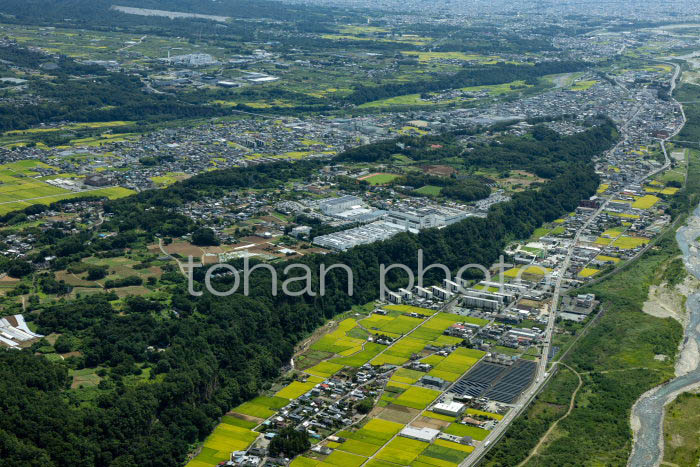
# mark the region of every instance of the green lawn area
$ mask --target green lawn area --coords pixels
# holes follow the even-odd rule
[[[438,196],[441,192],[441,187],[431,185],[427,185],[422,187],[415,190],[415,192],[423,195],[432,196]]]
[[[536,229],[533,233],[531,237],[531,239],[536,240],[550,233],[551,229],[541,227]]]

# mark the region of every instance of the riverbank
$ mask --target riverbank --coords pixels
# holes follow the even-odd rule
[[[675,313],[674,319],[680,317],[684,327],[684,336],[675,367],[675,378],[644,393],[633,406],[630,417],[630,421],[634,435],[633,448],[628,462],[628,466],[659,466],[664,456],[663,420],[665,408],[682,393],[700,388],[700,353],[698,347],[700,340],[700,294],[697,287],[682,290],[686,292],[685,313]],[[700,235],[700,205],[688,219],[685,226],[680,228],[676,234],[676,240],[681,250],[686,271],[693,277],[686,279],[685,284],[691,283],[697,286],[697,281],[700,277],[700,257],[696,240]],[[647,311],[662,312],[664,307],[652,307]]]

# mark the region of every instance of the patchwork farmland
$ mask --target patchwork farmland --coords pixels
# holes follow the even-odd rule
[[[313,448],[292,461],[292,466],[384,466],[388,465],[457,466],[488,433],[490,428],[502,418],[502,414],[453,402],[448,390],[487,354],[483,351],[461,347],[462,339],[446,334],[447,328],[467,323],[476,329],[490,323],[486,320],[408,305],[385,305],[368,313],[368,307],[351,312],[316,339],[296,360],[313,364],[296,371],[291,379],[274,386],[264,394],[231,410],[187,467],[203,467],[224,458],[223,445],[228,442],[230,451],[262,446],[269,442],[263,433],[285,426],[304,427],[311,433]],[[361,401],[372,402],[364,411],[357,411]]]
[[[102,196],[110,199],[114,199],[130,195],[134,191],[121,187],[114,187],[94,188],[82,191],[73,191],[47,183],[46,179],[36,170],[52,168],[50,165],[34,160],[25,160],[16,162],[0,165],[0,215],[36,204],[43,204],[47,205],[62,200],[87,196]]]

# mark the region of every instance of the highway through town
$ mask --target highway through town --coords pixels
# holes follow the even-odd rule
[[[549,314],[544,343],[536,374],[533,382],[502,420],[491,432],[459,466],[464,467],[477,465],[483,458],[488,451],[506,431],[509,426],[527,407],[548,381],[552,373],[547,373],[548,356],[550,351],[561,288],[564,276],[569,267],[574,250],[580,238],[599,214],[603,212],[610,201],[616,197],[623,190],[619,190],[607,197],[601,205],[586,221],[577,231],[568,248],[567,253],[557,273]],[[677,101],[673,100],[674,104],[680,107],[683,118],[683,122],[673,133],[660,142],[665,158],[664,164],[660,167],[651,171],[639,179],[638,183],[643,181],[669,168],[671,163],[665,146],[665,142],[679,133],[686,121],[682,107]],[[620,128],[622,135],[619,142],[606,153],[611,154],[628,138],[624,131],[639,114],[641,107],[637,107],[632,114]],[[671,90],[675,89],[675,84],[680,74],[680,67],[674,63],[675,71],[671,80]]]

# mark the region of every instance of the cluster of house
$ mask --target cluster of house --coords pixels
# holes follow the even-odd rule
[[[91,225],[99,221],[99,214],[102,210],[100,201],[75,201],[62,204],[61,211],[49,210],[40,213],[26,215],[25,222],[37,222],[36,228],[42,230],[55,229],[66,235],[74,235],[80,231],[76,223]],[[0,241],[3,245],[0,254],[9,258],[24,258],[34,247],[38,237],[31,230],[11,230],[0,232]],[[40,268],[43,264],[35,264]],[[47,258],[48,262],[53,258]]]
[[[351,405],[369,396],[376,395],[376,392],[366,388],[371,383],[381,374],[379,369],[375,369],[370,365],[365,365],[350,379],[343,379],[339,377],[331,377],[318,384],[306,393],[293,400],[289,404],[278,411],[277,415],[264,423],[269,424],[268,430],[287,426],[302,427],[306,429],[312,438],[320,438],[319,432],[323,430],[331,430],[351,424],[355,415]]]

